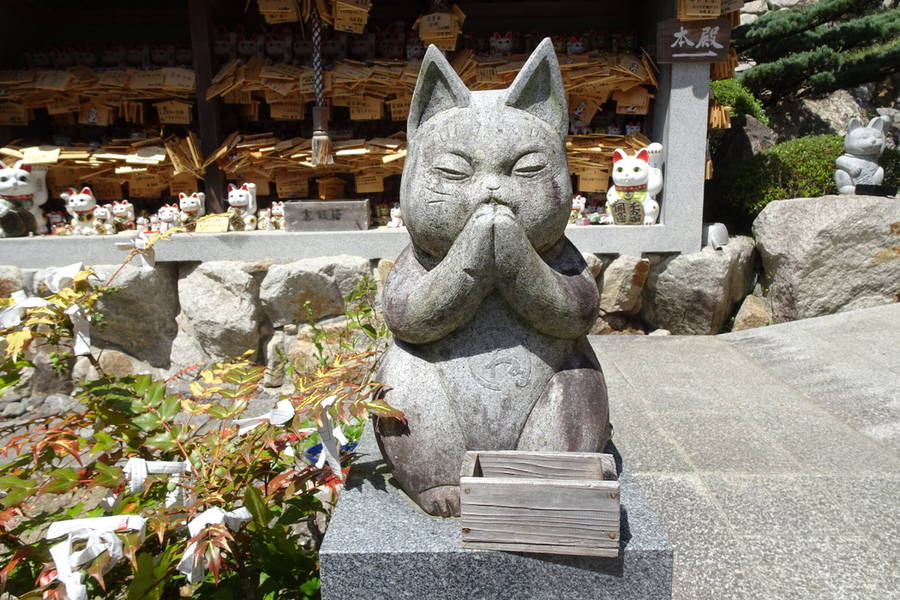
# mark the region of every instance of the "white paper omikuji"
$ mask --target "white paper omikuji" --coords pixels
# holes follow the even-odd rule
[[[332,468],[332,471],[339,480],[343,481],[343,474],[341,469],[340,454],[340,445],[348,443],[339,425],[334,426],[326,409],[321,413],[322,426],[318,429],[322,445],[322,449],[316,463],[316,468],[322,468],[327,461]]]
[[[104,552],[108,553],[110,559],[107,565],[107,570],[123,557],[123,544],[115,533],[129,531],[138,531],[142,541],[144,537],[146,521],[143,517],[135,515],[120,515],[107,517],[68,520],[51,523],[46,535],[47,540],[65,535],[66,539],[50,548],[50,553],[57,570],[57,579],[63,584],[68,600],[87,600],[86,586],[82,583],[85,575],[78,570]],[[85,542],[84,548],[73,552],[73,545],[77,542]]]
[[[289,399],[285,399],[278,402],[275,408],[260,416],[243,419],[237,419],[233,422],[239,427],[238,435],[244,435],[258,426],[263,423],[268,422],[274,425],[282,425],[294,417],[295,412],[294,407]]]
[[[168,492],[165,499],[165,507],[170,508],[183,505],[185,501],[184,488],[179,484],[181,475],[191,470],[191,463],[187,461],[149,461],[135,457],[128,459],[123,469],[123,473],[128,483],[128,492],[131,494],[143,491],[148,474],[168,474],[171,481],[175,484],[173,489]]]
[[[0,328],[9,328],[14,327],[20,324],[24,311],[29,308],[48,306],[50,303],[41,298],[35,297],[29,297],[25,291],[20,290],[12,293],[11,297],[15,303],[0,310]]]
[[[72,323],[73,328],[74,344],[73,352],[75,356],[87,356],[91,354],[90,322],[85,315],[83,309],[77,305],[73,305],[65,311]]]
[[[147,248],[148,242],[148,237],[145,232],[140,232],[137,236],[125,242],[116,242],[116,247],[121,250],[130,251],[135,248],[139,251],[136,256],[139,268],[143,270],[152,269],[155,265],[155,252],[153,248]]]
[[[49,270],[45,276],[44,283],[52,293],[57,294],[62,289],[71,285],[76,274],[80,272],[83,268],[83,263],[77,262],[66,266]]]
[[[192,538],[198,535],[205,527],[215,524],[225,524],[231,531],[237,531],[243,522],[250,520],[252,516],[247,509],[243,507],[227,512],[217,507],[213,507],[198,515],[188,523],[189,536]],[[193,541],[186,548],[182,557],[177,566],[178,571],[184,574],[191,585],[202,580],[205,575],[205,558],[195,556],[197,544]]]

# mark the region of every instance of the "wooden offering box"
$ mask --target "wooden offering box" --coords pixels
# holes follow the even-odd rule
[[[517,451],[469,451],[463,463],[460,482],[462,546],[466,548],[559,554],[618,557],[620,542],[620,489],[613,457],[609,454],[591,453],[556,453]]]

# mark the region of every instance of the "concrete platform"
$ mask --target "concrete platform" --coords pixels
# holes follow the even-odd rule
[[[352,470],[351,478],[333,515],[319,555],[323,600],[389,600],[402,599],[457,600],[514,598],[518,600],[561,598],[568,600],[669,600],[672,592],[672,550],[655,516],[649,511],[642,493],[628,473],[621,474],[622,535],[619,558],[606,558],[471,550],[460,547],[460,520],[429,517],[395,487],[369,427],[358,450],[363,455]]]
[[[699,337],[667,337],[603,336],[590,339],[607,374],[615,443],[665,529],[675,549],[673,598],[680,600],[780,599],[801,600],[886,600],[900,597],[900,303],[719,336]]]

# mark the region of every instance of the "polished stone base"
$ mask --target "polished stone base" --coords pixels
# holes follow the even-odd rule
[[[654,600],[671,598],[673,551],[655,515],[648,509],[642,493],[628,473],[621,474],[622,528],[622,549],[617,559],[471,550],[461,549],[459,519],[442,519],[427,515],[392,484],[389,472],[368,429],[359,450],[366,454],[355,464],[350,481],[335,510],[320,553],[323,600],[368,599],[488,599],[513,598],[517,600],[559,598],[578,599]]]

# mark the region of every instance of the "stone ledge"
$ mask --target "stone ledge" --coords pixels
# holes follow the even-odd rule
[[[158,262],[230,260],[251,261],[269,259],[280,261],[348,254],[370,259],[397,257],[409,240],[405,229],[381,228],[363,231],[290,232],[257,231],[214,234],[176,234],[171,241],[158,244],[156,255]],[[0,265],[13,265],[20,268],[35,269],[66,265],[79,260],[90,265],[119,263],[126,254],[115,247],[115,242],[127,239],[125,235],[112,236],[81,237],[71,236],[55,237],[51,236],[0,239]],[[691,252],[699,250],[700,240],[688,241],[678,229],[667,225],[642,226],[568,226],[566,234],[581,252],[597,254],[625,254]]]
[[[320,554],[323,600],[419,598],[451,599],[494,598],[538,599],[555,598],[579,599],[654,600],[671,599],[673,551],[655,515],[649,509],[639,487],[627,473],[621,475],[623,546],[618,559],[472,550],[460,548],[459,520],[428,517],[391,483],[389,472],[375,444],[369,427],[358,450],[365,455],[353,466],[351,478],[334,512]]]

